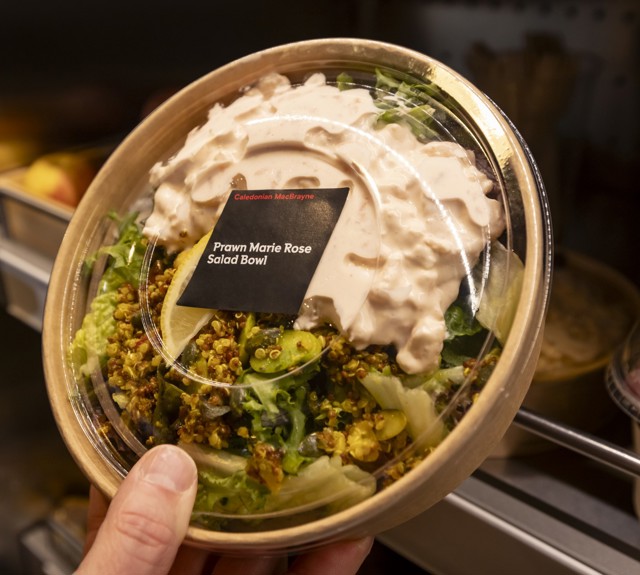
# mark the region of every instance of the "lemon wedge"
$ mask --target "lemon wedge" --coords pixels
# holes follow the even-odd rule
[[[161,309],[160,322],[161,335],[166,353],[174,360],[178,358],[188,343],[213,316],[214,310],[203,308],[190,307],[178,305],[177,302],[185,289],[205,249],[211,233],[210,232],[204,236],[191,248],[178,255],[176,259],[176,270],[172,281],[168,289]]]

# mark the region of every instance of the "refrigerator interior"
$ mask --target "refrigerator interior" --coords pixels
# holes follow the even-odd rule
[[[330,36],[358,36],[397,43],[431,55],[471,79],[507,112],[532,148],[550,196],[556,245],[587,255],[619,272],[638,288],[640,280],[637,252],[638,189],[636,172],[640,159],[640,4],[631,0],[489,1],[345,0],[220,3],[185,0],[179,4],[164,0],[133,2],[118,0],[89,9],[77,0],[58,5],[24,1],[3,6],[0,70],[0,163],[4,143],[36,139],[48,150],[121,138],[167,95],[230,60],[284,42]],[[380,536],[381,546],[365,573],[393,571],[440,574],[493,573],[574,573],[626,574],[640,568],[640,522],[633,507],[633,483],[640,461],[633,453],[629,419],[616,409],[596,431],[543,425],[548,448],[534,455],[489,459],[461,488],[416,520]],[[0,211],[0,292],[4,374],[0,380],[0,424],[4,431],[0,451],[0,572],[70,573],[78,559],[87,483],[67,452],[50,413],[40,363],[41,318],[53,256],[8,234],[5,196]],[[546,76],[530,62],[551,61],[553,74]],[[513,426],[532,429],[526,412]],[[560,445],[574,434],[578,442]],[[532,85],[545,88],[534,94]]]

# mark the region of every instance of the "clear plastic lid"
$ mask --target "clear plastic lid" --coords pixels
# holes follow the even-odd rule
[[[74,256],[80,265],[67,274],[66,304],[72,310],[65,340],[71,363],[64,368],[77,419],[106,464],[122,477],[143,452],[161,443],[176,443],[193,456],[201,473],[192,524],[207,530],[253,532],[300,525],[343,511],[393,486],[424,463],[481,398],[501,358],[520,307],[533,343],[524,356],[508,366],[530,376],[546,301],[549,255],[548,221],[537,219],[545,197],[528,154],[501,115],[487,116],[449,91],[464,90],[432,62],[421,72],[375,60],[385,46],[374,44],[373,55],[354,57],[347,42],[337,40],[334,58],[312,58],[313,50],[274,59],[265,71],[251,58],[221,69],[174,96],[125,141],[85,199],[65,240],[83,246]],[[527,253],[532,254],[535,279],[527,283]],[[499,128],[510,137],[493,143],[487,135]],[[96,226],[77,225],[83,210]],[[137,163],[128,156],[136,145]],[[88,206],[101,193],[99,205]]]

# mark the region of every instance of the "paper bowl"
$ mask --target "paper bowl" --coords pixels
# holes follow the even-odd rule
[[[522,405],[534,412],[593,434],[604,427],[617,413],[616,405],[607,394],[604,383],[606,370],[616,350],[621,344],[636,318],[640,316],[640,293],[634,284],[613,268],[587,255],[568,249],[555,249],[555,270],[541,353],[531,385]],[[529,455],[552,449],[557,445],[513,425],[493,453],[496,457]]]
[[[495,181],[494,193],[505,208],[505,230],[502,237],[510,261],[522,260],[521,285],[511,300],[513,316],[500,358],[486,384],[462,419],[427,457],[401,478],[363,501],[329,515],[317,510],[291,521],[269,521],[265,524],[242,523],[229,530],[207,529],[194,522],[187,534],[187,543],[226,553],[272,553],[304,549],[334,540],[378,533],[421,513],[457,487],[489,454],[509,426],[529,386],[539,352],[550,277],[551,247],[550,219],[543,187],[531,155],[514,128],[494,104],[460,75],[428,56],[394,45],[359,39],[326,39],[301,42],[265,50],[223,66],[183,89],[146,118],[118,147],[98,175],[74,214],[57,257],[50,282],[43,329],[43,352],[48,390],[55,418],[71,453],[88,478],[110,498],[137,457],[113,431],[113,425],[92,402],[92,392],[66,359],[96,287],[83,271],[86,259],[107,242],[109,227],[105,217],[111,210],[126,214],[148,191],[149,171],[156,163],[170,158],[182,145],[190,131],[203,124],[215,103],[232,101],[241,91],[269,73],[277,72],[299,81],[319,70],[332,77],[345,70],[364,78],[374,79],[376,69],[389,70],[435,89],[429,97],[454,121],[456,133],[449,134],[475,148],[477,160]],[[503,293],[514,286],[502,284]]]

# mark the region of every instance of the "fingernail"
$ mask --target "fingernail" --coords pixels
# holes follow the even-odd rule
[[[189,456],[179,448],[174,446],[160,446],[151,450],[141,462],[141,476],[143,480],[154,485],[162,486],[171,491],[178,493],[187,491],[196,481],[196,469],[195,464]]]
[[[362,551],[366,551],[367,555],[370,552],[373,546],[374,542],[374,537],[370,536],[372,537],[365,537],[358,541],[357,545]]]

